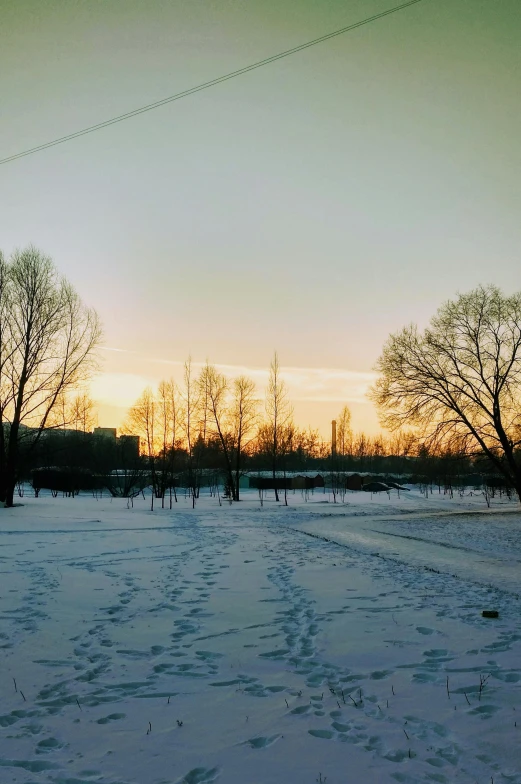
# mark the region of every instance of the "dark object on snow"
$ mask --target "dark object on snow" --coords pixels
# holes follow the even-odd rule
[[[363,485],[362,489],[367,492],[376,492],[387,491],[391,488],[388,485],[382,482],[373,481]]]
[[[61,492],[73,497],[81,491],[103,489],[103,484],[102,477],[94,474],[89,469],[78,468],[56,467],[43,467],[32,470],[32,476],[31,483],[36,493],[43,489],[48,489],[54,494]]]
[[[270,490],[275,488],[279,490],[324,488],[324,479],[322,475],[318,474],[314,477],[298,475],[298,476],[275,477],[275,481],[272,477],[249,475],[249,487],[262,490]]]
[[[410,491],[410,488],[404,487],[394,482],[388,480],[387,484],[389,488],[394,489],[406,491]]]
[[[363,489],[363,480],[360,474],[352,474],[347,476],[346,477],[345,482],[346,490],[359,491]]]
[[[289,489],[303,489],[307,490],[320,487],[320,488],[324,487],[324,480],[322,475],[318,474],[314,477],[303,475],[292,476],[290,480],[291,484]]]
[[[499,614],[497,610],[483,610],[482,613],[482,617],[487,618],[498,618]]]

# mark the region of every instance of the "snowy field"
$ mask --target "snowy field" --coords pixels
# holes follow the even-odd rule
[[[489,511],[481,495],[423,497],[414,490],[396,495],[349,494],[341,505],[319,490],[306,501],[300,492],[288,495],[288,508],[266,499],[263,508],[253,491],[239,504],[220,506],[215,498],[202,497],[195,509],[182,497],[173,510],[149,511],[149,501],[139,500],[131,510],[122,499],[23,497],[21,507],[0,512],[0,782],[27,784],[291,784],[367,784],[391,782],[521,783],[521,513],[516,503],[493,500]],[[499,619],[482,618],[483,609],[499,610]]]

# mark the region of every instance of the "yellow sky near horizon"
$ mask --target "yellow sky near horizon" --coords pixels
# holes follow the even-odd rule
[[[288,398],[294,409],[295,420],[298,426],[305,428],[318,428],[323,438],[328,440],[331,429],[331,420],[337,417],[342,407],[346,405],[351,409],[353,430],[366,432],[371,435],[380,431],[375,409],[366,396],[366,392],[376,376],[371,372],[353,371],[336,368],[294,367],[285,365],[281,362],[281,375],[287,387]],[[101,350],[103,362],[101,371],[91,381],[90,392],[97,405],[99,426],[121,428],[128,410],[147,386],[155,388],[161,380],[173,378],[178,384],[182,383],[184,360],[171,360],[134,351],[105,346]],[[240,375],[246,375],[254,381],[257,387],[261,411],[269,372],[267,367],[214,363],[219,371],[231,379]],[[205,362],[192,359],[193,371],[197,374]]]

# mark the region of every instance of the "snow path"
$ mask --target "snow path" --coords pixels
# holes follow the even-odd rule
[[[491,586],[518,595],[521,591],[521,532],[519,524],[521,513],[514,511],[485,510],[464,512],[429,512],[400,515],[352,516],[347,508],[343,513],[311,514],[304,520],[300,518],[294,527],[300,531],[313,534],[341,545],[384,558],[395,559],[420,567],[432,568],[466,580]]]
[[[457,515],[435,501],[367,501],[332,511],[324,503],[258,506],[253,495],[240,505],[219,507],[214,499],[203,499],[194,511],[183,500],[173,509],[149,513],[143,503],[127,511],[124,501],[25,499],[25,507],[0,512],[0,781],[34,784],[201,784],[214,781],[249,784],[316,782],[320,775],[330,784],[353,782],[521,782],[520,734],[521,632],[515,574],[521,551],[519,514]],[[484,621],[481,608],[500,609],[499,620]],[[480,677],[487,679],[480,696]]]

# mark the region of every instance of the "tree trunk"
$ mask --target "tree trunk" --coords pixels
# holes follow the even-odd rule
[[[515,476],[513,484],[514,484],[514,488],[518,496],[518,499],[521,504],[521,470],[517,470],[515,473]]]
[[[9,465],[8,465],[6,473],[6,477],[4,482],[5,494],[4,501],[5,507],[12,507],[14,503],[14,493],[15,489],[16,481],[15,477]]]
[[[4,502],[6,507],[12,507],[14,502],[14,494],[16,483],[16,471],[18,452],[18,441],[19,423],[16,418],[11,425],[9,433],[7,448],[7,456],[5,462],[5,469],[2,489],[5,495]]]
[[[0,420],[0,502],[5,502],[6,496],[6,463],[5,440],[4,424],[1,418]]]
[[[235,500],[238,501],[240,500],[240,469],[238,465],[237,466],[235,473],[235,484],[236,496]]]

